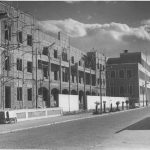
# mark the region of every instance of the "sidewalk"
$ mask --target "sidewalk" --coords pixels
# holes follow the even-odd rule
[[[91,149],[94,150],[149,150],[150,148],[150,130],[131,130],[133,131],[129,130],[126,130],[117,134],[115,134],[110,138],[108,139],[100,145],[98,145],[94,148]]]
[[[92,150],[150,150],[150,115],[146,116],[142,119],[121,129],[116,132],[110,137],[107,139],[102,143],[92,148]]]
[[[68,115],[64,116],[52,117],[47,118],[39,119],[34,120],[26,121],[19,122],[15,124],[0,124],[0,134],[4,134],[6,133],[13,132],[21,130],[25,130],[33,128],[37,128],[42,126],[46,126],[60,123],[67,122],[75,120],[79,120],[84,118],[88,118],[95,117],[91,114],[93,113],[82,113],[84,114]]]
[[[30,129],[32,128],[36,128],[40,127],[45,126],[56,124],[63,123],[71,121],[79,120],[84,119],[96,117],[102,117],[106,115],[112,115],[116,113],[122,113],[125,111],[116,111],[118,112],[107,113],[100,115],[94,115],[91,113],[84,113],[72,115],[68,115],[62,116],[54,117],[39,119],[34,120],[26,121],[19,122],[15,124],[0,124],[0,134],[3,134],[13,132],[24,130]],[[127,111],[134,111],[134,109],[130,109],[132,110],[124,110]],[[141,109],[143,108],[139,108],[137,109]]]

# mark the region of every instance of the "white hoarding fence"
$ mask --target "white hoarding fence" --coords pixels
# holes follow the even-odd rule
[[[124,107],[125,105],[126,100],[128,100],[128,98],[126,97],[114,97],[102,96],[102,106],[104,101],[106,102],[105,106],[107,107],[105,108],[110,108],[111,103],[112,105],[112,107],[115,108],[116,106],[116,102],[118,102],[119,100],[120,104],[119,106],[122,106],[122,102],[124,102]],[[95,103],[98,102],[100,103],[100,96],[87,96],[87,108],[88,110],[93,109],[95,109]]]
[[[71,95],[59,94],[59,108],[60,106],[63,110],[63,111],[67,112],[70,111],[78,111],[79,109],[79,100],[78,95]]]

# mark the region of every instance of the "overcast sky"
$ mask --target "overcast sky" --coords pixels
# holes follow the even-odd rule
[[[148,1],[142,2],[138,1],[134,2],[126,1],[120,2],[110,1],[112,2],[104,1],[97,1],[79,2],[47,1],[43,2],[37,1],[32,1],[13,2],[12,0],[11,4],[16,7],[35,16],[39,20],[46,30],[52,32],[56,33],[59,31],[64,31],[70,34],[71,38],[71,44],[75,47],[79,48],[85,51],[88,51],[94,48],[105,53],[109,57],[115,57],[119,56],[119,53],[126,49],[132,52],[135,51],[141,51],[146,52],[150,54],[150,37],[148,33],[145,28],[150,22],[150,2]]]

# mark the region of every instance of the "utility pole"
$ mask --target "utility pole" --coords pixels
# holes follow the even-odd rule
[[[78,68],[79,62],[77,62],[76,71],[77,71],[76,74],[77,87],[77,95],[79,95],[79,72]]]
[[[62,89],[61,85],[62,83],[62,68],[61,63],[62,59],[61,61],[62,57],[61,54],[59,60],[60,58],[60,68],[59,72],[60,80],[60,92],[59,92],[61,95],[62,91],[61,93]]]
[[[50,62],[51,56],[49,49],[48,52],[48,59],[49,61],[48,66],[48,70],[49,84],[49,107],[51,107],[51,88],[50,84],[51,80],[50,76],[51,74],[51,60]]]
[[[146,107],[148,105],[147,94],[147,80],[146,78],[145,84],[145,88],[146,92],[145,90],[146,94]]]
[[[84,58],[84,109],[86,109],[86,91],[85,90],[86,80],[85,67],[85,56]]]
[[[71,95],[71,76],[70,78],[71,74],[71,62],[70,58],[71,60],[70,51],[70,36],[69,38],[69,43],[68,41],[69,47],[69,95]]]
[[[69,39],[69,43],[68,41],[69,45],[69,113],[70,111],[70,102],[71,88],[71,58],[70,45],[70,36]]]
[[[145,88],[143,83],[143,92],[142,90],[143,94],[143,108],[144,106],[144,92]]]
[[[146,95],[146,107],[148,105],[147,92],[147,69],[146,71],[146,78],[145,83]],[[146,65],[147,63],[147,50],[146,52]],[[146,67],[145,68],[146,70]]]
[[[92,80],[91,69],[91,65],[90,68],[90,95],[92,95],[92,86],[91,88],[92,84]]]
[[[48,48],[48,59],[49,61],[48,66],[48,70],[49,84],[49,107],[51,107],[51,84],[50,86],[51,82],[51,55],[50,51],[53,45],[56,43],[54,41],[52,44],[47,47],[50,48],[49,50]]]
[[[89,65],[90,69],[90,95],[92,95],[92,81],[93,83],[92,78],[92,73],[91,73],[93,61],[93,53],[92,53]]]
[[[100,68],[99,73],[99,77],[100,91],[100,114],[102,114],[102,91],[101,87],[102,89],[101,84],[101,75],[102,69],[102,65],[99,63],[100,66],[98,67]]]
[[[100,69],[99,72],[99,77],[100,83],[99,81],[100,87],[100,114],[102,114],[102,80],[101,75],[103,70],[104,72],[104,67],[102,67],[102,63],[101,65],[99,60],[99,66],[100,64],[99,69]]]
[[[38,71],[37,66],[37,47],[36,50],[36,109],[38,106],[38,93],[37,89],[38,89],[37,76],[37,69]]]

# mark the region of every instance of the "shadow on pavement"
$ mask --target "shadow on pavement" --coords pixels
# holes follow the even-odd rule
[[[138,122],[127,127],[116,132],[117,133],[121,132],[125,130],[150,130],[150,117],[148,117]]]

